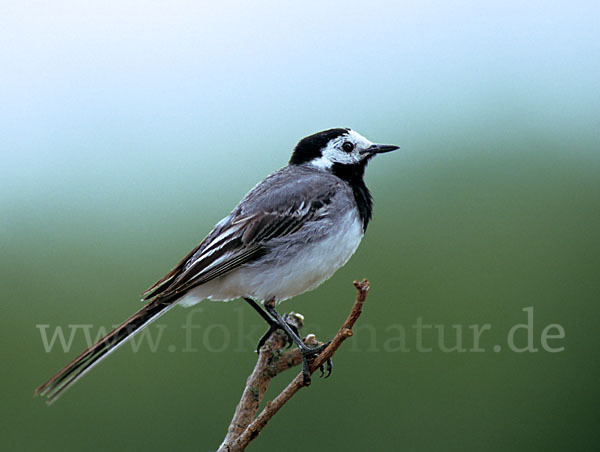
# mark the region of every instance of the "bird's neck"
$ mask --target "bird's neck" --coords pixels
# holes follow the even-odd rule
[[[357,206],[360,218],[362,222],[363,232],[366,231],[367,226],[372,216],[373,202],[372,197],[364,182],[363,176],[366,166],[366,162],[362,162],[354,165],[346,165],[334,163],[331,168],[332,173],[349,184],[352,189]]]

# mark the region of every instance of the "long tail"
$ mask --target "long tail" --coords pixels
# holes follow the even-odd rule
[[[144,327],[165,313],[177,303],[159,299],[150,302],[124,322],[82,353],[46,382],[35,390],[35,395],[40,395],[47,398],[47,404],[53,403],[65,391],[84,375],[88,371],[138,332]]]

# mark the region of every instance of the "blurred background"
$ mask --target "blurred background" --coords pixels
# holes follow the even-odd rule
[[[140,307],[138,294],[174,266],[257,181],[286,163],[294,144],[304,136],[329,127],[352,127],[373,141],[400,145],[402,150],[373,160],[365,178],[375,197],[374,219],[357,253],[347,265],[319,289],[282,304],[282,310],[297,310],[306,316],[308,331],[328,340],[340,326],[355,298],[352,280],[367,277],[373,285],[355,338],[336,354],[334,375],[303,390],[276,416],[248,450],[398,450],[402,451],[475,450],[592,450],[598,442],[598,344],[600,241],[600,42],[598,1],[319,2],[75,1],[3,1],[0,7],[0,121],[1,125],[0,215],[2,352],[1,448],[8,451],[217,450],[256,357],[252,350],[265,325],[243,302],[203,303],[194,311],[176,308],[147,331],[161,337],[155,351],[145,342],[136,354],[129,343],[95,369],[50,408],[31,396],[34,389],[86,347],[85,334],[120,322]],[[531,336],[536,352],[515,353],[506,345],[509,329],[525,322],[532,311]],[[72,342],[65,352],[57,339],[47,353],[41,333],[53,334],[58,326]],[[547,340],[554,353],[541,347],[545,327],[560,324],[565,337]],[[446,352],[438,343],[441,329],[446,348],[456,344],[454,325],[461,325],[463,351]],[[476,353],[469,325],[487,325]],[[268,394],[272,398],[294,375],[279,376]],[[520,348],[527,344],[528,332],[521,328],[513,336]],[[436,326],[423,329],[421,352],[415,327],[418,322]]]

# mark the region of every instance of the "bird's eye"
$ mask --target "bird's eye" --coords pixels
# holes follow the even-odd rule
[[[342,145],[342,149],[346,152],[350,153],[351,152],[354,150],[354,144],[350,142],[344,142]]]

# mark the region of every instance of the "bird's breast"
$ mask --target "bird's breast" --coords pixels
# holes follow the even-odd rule
[[[349,260],[356,250],[363,236],[362,223],[356,211],[352,210],[330,224],[324,224],[321,220],[318,229],[302,231],[298,236],[298,240],[292,241],[273,247],[272,253],[255,265],[250,266],[255,271],[261,272],[262,278],[254,278],[253,291],[254,297],[263,300],[274,298],[279,301],[296,296],[304,292],[315,288],[328,279]]]
[[[281,301],[295,296],[315,288],[328,279],[349,260],[356,250],[363,236],[362,223],[354,208],[333,221],[319,221],[297,233],[296,237],[288,237],[275,240],[269,244],[270,252],[257,261],[239,268],[191,291],[182,298],[181,305],[190,306],[205,298],[216,300],[230,300],[243,297],[248,297],[263,301],[271,299]]]

